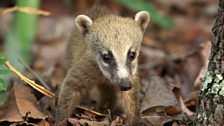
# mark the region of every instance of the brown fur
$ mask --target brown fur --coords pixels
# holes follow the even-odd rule
[[[132,84],[133,86],[131,90],[123,92],[114,86],[111,81],[107,79],[101,71],[98,64],[102,63],[96,58],[97,50],[100,50],[102,46],[106,48],[111,48],[121,56],[117,58],[118,63],[123,61],[125,56],[118,52],[123,52],[124,48],[130,48],[130,46],[135,46],[138,52],[139,52],[143,34],[143,32],[137,23],[133,19],[129,18],[122,18],[118,16],[111,14],[106,8],[93,7],[86,15],[90,17],[93,20],[94,24],[89,30],[89,34],[84,38],[84,35],[80,31],[75,28],[73,33],[70,38],[70,42],[67,49],[68,67],[69,65],[68,71],[61,88],[59,95],[57,110],[56,115],[56,121],[57,123],[70,116],[72,111],[80,102],[84,95],[96,86],[100,87],[99,89],[103,91],[106,90],[112,90],[108,92],[113,92],[115,97],[110,99],[109,98],[110,103],[115,105],[110,105],[112,113],[118,110],[122,110],[124,112],[121,116],[125,116],[126,119],[125,124],[129,125],[133,125],[137,122],[138,118],[138,114],[139,102],[138,98],[139,90],[139,84],[137,73],[137,60],[133,61],[132,79]],[[113,96],[112,94],[106,94],[109,96]],[[93,42],[90,45],[89,41]],[[104,96],[100,98],[102,100]]]

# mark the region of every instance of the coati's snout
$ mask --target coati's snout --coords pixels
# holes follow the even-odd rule
[[[121,91],[127,91],[131,89],[132,87],[132,82],[128,80],[130,79],[125,78],[122,78],[121,80],[120,78],[120,81],[118,85]]]

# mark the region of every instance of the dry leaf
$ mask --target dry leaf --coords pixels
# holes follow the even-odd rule
[[[166,106],[167,107],[168,107],[172,106],[177,108],[178,104],[178,103],[175,96],[171,90],[167,87],[167,85],[163,79],[157,76],[152,76],[149,82],[149,85],[144,98],[142,99],[141,108],[140,106],[140,111],[141,113],[145,113],[147,111],[156,107],[163,107],[165,111]]]
[[[79,119],[71,118],[66,118],[68,119],[64,119],[64,120],[60,122],[58,126],[66,126],[70,125],[75,126],[81,126],[81,125],[78,120]]]
[[[183,100],[183,97],[181,96],[180,91],[179,89],[174,89],[173,91],[180,105],[182,111],[186,113],[188,115],[193,115],[194,113],[187,108]]]
[[[40,121],[38,124],[37,122],[37,126],[50,126],[50,123],[45,120]]]
[[[13,88],[10,93],[10,95],[9,102],[6,104],[4,109],[0,110],[0,122],[4,121],[13,122],[20,122],[22,121],[27,117],[35,119],[45,119],[47,116],[43,114],[37,106],[38,106],[37,103],[35,96],[31,93],[30,88],[27,87],[27,86],[20,84],[15,84]]]
[[[167,119],[165,117],[157,115],[153,115],[155,116],[147,116],[141,117],[146,120],[147,120],[146,124],[147,122],[150,123],[146,125],[148,126],[149,124],[149,126],[153,125],[151,126],[163,126],[164,123]]]
[[[0,122],[6,121],[11,122],[19,122],[23,121],[23,119],[19,112],[17,108],[17,106],[14,102],[11,102],[7,103],[2,109],[1,107],[0,114]]]

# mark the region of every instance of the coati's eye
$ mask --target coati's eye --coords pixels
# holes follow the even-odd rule
[[[111,53],[107,53],[109,54],[106,53],[104,54],[102,54],[102,58],[105,63],[110,63],[111,59],[112,61],[112,57]]]
[[[102,57],[104,62],[109,62],[110,60],[110,56],[107,54],[103,54]]]
[[[128,58],[131,62],[132,61],[136,58],[136,52],[132,51],[129,51],[128,54]]]

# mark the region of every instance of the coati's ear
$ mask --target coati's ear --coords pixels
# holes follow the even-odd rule
[[[88,33],[89,29],[89,28],[93,23],[93,22],[88,16],[84,15],[78,15],[75,19],[75,23],[76,27],[80,30],[82,34],[84,34]]]
[[[146,11],[141,11],[137,13],[134,18],[140,26],[143,32],[144,32],[147,27],[148,24],[150,20],[150,16],[148,12]]]

